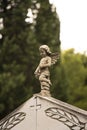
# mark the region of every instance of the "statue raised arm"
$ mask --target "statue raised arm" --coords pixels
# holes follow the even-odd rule
[[[41,57],[42,57],[39,64],[34,73],[36,78],[38,78],[40,82],[41,88],[41,95],[46,96],[50,96],[50,85],[52,85],[51,81],[50,80],[50,73],[49,69],[51,66],[52,65],[56,63],[59,56],[58,57],[58,53],[53,53],[51,52],[49,47],[46,45],[41,45],[39,49]]]

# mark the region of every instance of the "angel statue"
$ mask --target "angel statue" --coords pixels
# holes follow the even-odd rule
[[[58,61],[57,60],[59,57],[58,53],[53,53],[51,52],[49,47],[46,45],[41,45],[39,48],[40,54],[42,58],[40,61],[40,62],[34,73],[36,78],[38,78],[40,82],[41,87],[41,91],[40,94],[44,96],[51,96],[50,93],[50,87],[52,84],[50,80],[50,73],[49,68],[54,64]]]

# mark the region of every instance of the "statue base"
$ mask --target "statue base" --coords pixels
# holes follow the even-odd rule
[[[46,90],[41,90],[40,94],[39,92],[38,94],[42,96],[49,97],[51,97],[50,91]]]

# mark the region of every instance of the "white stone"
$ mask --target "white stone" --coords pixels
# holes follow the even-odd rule
[[[7,130],[5,129],[9,128],[9,130],[73,130],[87,130],[87,123],[86,125],[87,119],[87,111],[85,111],[83,110],[68,104],[61,101],[53,98],[51,97],[45,97],[41,96],[38,94],[36,94],[22,105],[10,114],[3,119],[0,123],[0,130]]]

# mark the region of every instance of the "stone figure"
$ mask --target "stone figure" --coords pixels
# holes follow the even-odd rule
[[[58,57],[58,53],[53,53],[51,52],[49,47],[46,45],[41,45],[39,49],[41,57],[42,57],[39,64],[34,73],[36,78],[38,78],[40,82],[41,88],[41,95],[46,96],[50,96],[50,87],[52,84],[50,80],[50,73],[49,69],[52,65],[56,63],[59,56]]]

